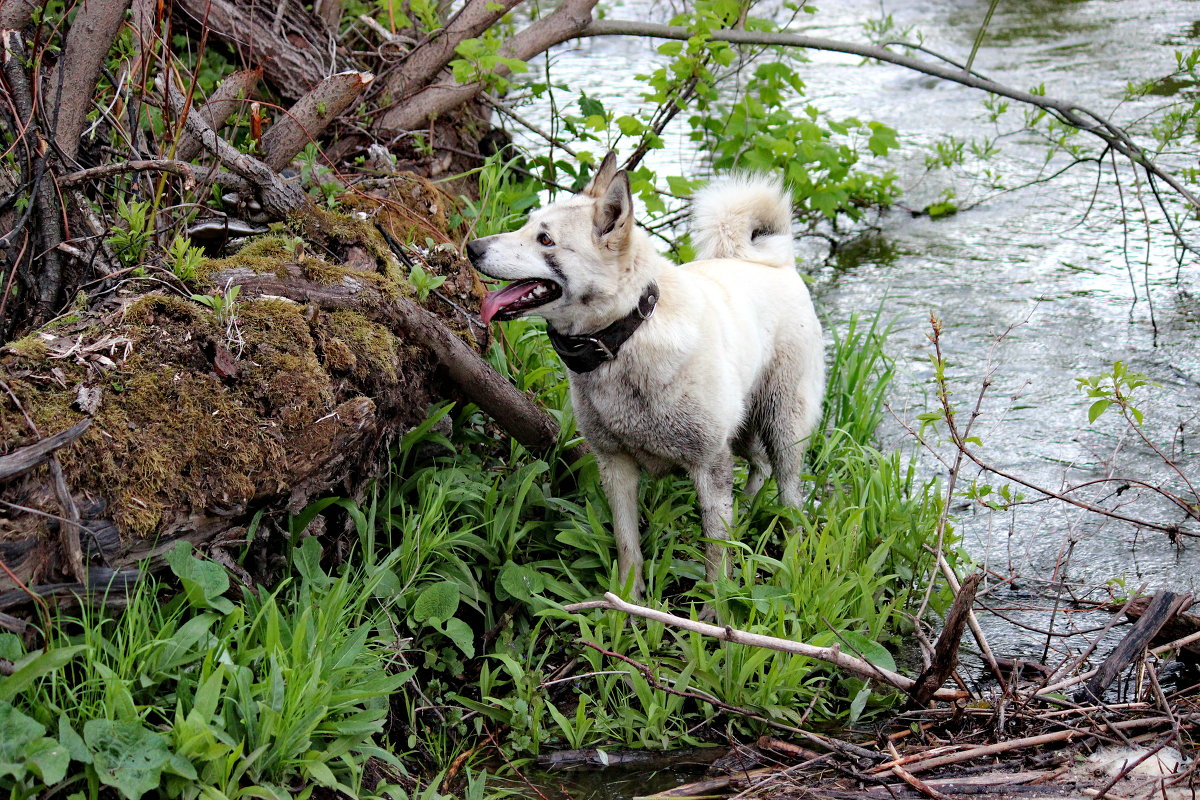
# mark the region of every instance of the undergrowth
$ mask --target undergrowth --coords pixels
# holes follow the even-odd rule
[[[549,749],[593,746],[667,748],[757,735],[764,722],[719,710],[706,697],[788,725],[852,723],[895,704],[893,691],[835,673],[803,657],[718,642],[611,612],[567,613],[562,606],[620,588],[607,509],[593,463],[537,458],[509,440],[497,441],[478,410],[441,405],[403,439],[391,471],[364,503],[329,497],[290,520],[292,576],[273,589],[232,591],[224,569],[179,548],[170,558],[177,594],[155,578],[139,582],[123,612],[61,612],[48,628],[44,650],[26,650],[17,636],[0,634],[0,657],[12,661],[16,671],[0,681],[0,787],[15,799],[33,796],[47,786],[95,798],[107,787],[132,800],[152,792],[171,798],[284,797],[296,786],[326,786],[346,794],[408,795],[420,785],[407,772],[436,776],[422,796],[430,796],[453,760],[489,740],[511,761]],[[889,667],[932,567],[924,547],[941,508],[936,488],[918,478],[908,457],[879,451],[872,443],[891,373],[879,323],[854,320],[835,333],[825,423],[808,448],[808,501],[800,511],[779,506],[770,483],[755,497],[741,496],[730,546],[737,568],[715,585],[705,582],[699,519],[692,484],[680,476],[647,481],[642,489],[648,604],[695,616],[712,603],[727,624],[754,632],[843,647]],[[550,408],[567,409],[565,377],[534,320],[508,324],[491,357],[521,388],[536,392]],[[343,514],[357,538],[355,555],[327,573],[316,539],[302,536],[314,516]],[[569,411],[561,411],[562,453],[576,439]],[[373,779],[363,784],[364,764],[374,759]],[[471,794],[484,791],[476,779],[466,776]]]

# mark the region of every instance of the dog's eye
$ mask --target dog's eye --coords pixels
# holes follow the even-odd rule
[[[554,241],[544,232],[538,234],[537,238],[537,242],[541,245],[545,247],[550,247],[554,245]]]

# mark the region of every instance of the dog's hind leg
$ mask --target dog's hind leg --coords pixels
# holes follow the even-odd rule
[[[761,438],[756,431],[750,439],[745,449],[744,456],[749,463],[750,471],[744,489],[745,496],[752,499],[761,489],[771,474],[771,466]]]
[[[733,495],[732,454],[728,451],[717,458],[689,469],[696,491],[701,513],[702,532],[707,541],[705,553],[707,580],[712,581],[730,574],[730,565],[726,547],[721,543],[728,540],[733,520]]]
[[[596,456],[600,471],[603,487],[609,503],[617,549],[619,576],[623,585],[628,585],[630,572],[634,575],[632,587],[633,599],[639,599],[644,591],[643,566],[638,515],[638,495],[640,475],[640,468],[635,459],[622,453],[601,453],[597,451]]]

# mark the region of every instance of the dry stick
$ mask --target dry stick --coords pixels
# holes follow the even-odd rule
[[[1155,594],[1146,611],[1123,638],[1100,666],[1095,675],[1086,683],[1085,691],[1093,701],[1099,702],[1100,696],[1124,668],[1129,665],[1155,636],[1188,598],[1168,591],[1162,591]]]
[[[357,99],[374,79],[374,75],[368,72],[347,71],[330,76],[298,100],[270,128],[261,140],[264,163],[275,171],[288,165],[296,154],[311,142]]]
[[[184,161],[167,159],[153,159],[151,160],[129,160],[102,165],[82,170],[57,178],[60,187],[68,187],[129,172],[154,171],[171,173],[184,178],[184,187],[190,190],[195,184],[195,166]]]
[[[43,438],[33,444],[26,446],[0,457],[0,481],[6,480],[24,473],[46,462],[54,451],[78,439],[92,424],[92,418],[85,418],[69,428],[55,435]]]
[[[277,173],[261,161],[247,154],[242,153],[222,138],[197,114],[188,113],[184,121],[186,129],[227,168],[251,183],[259,195],[264,209],[276,218],[283,218],[289,213],[306,207],[311,204],[304,191],[298,186],[285,180]],[[185,98],[174,84],[170,76],[166,77],[164,90],[173,112],[182,115],[185,105]]]
[[[1039,690],[1035,696],[1045,696],[1084,682],[1096,674],[1100,670],[1094,669],[1068,679],[1063,680]],[[1150,654],[1156,656],[1174,649],[1178,649],[1190,644],[1200,641],[1200,630],[1189,635],[1150,650]]]
[[[901,766],[897,765],[892,768],[892,772],[914,789],[923,794],[935,800],[953,800],[950,796],[937,790],[925,783],[921,781]]]
[[[958,664],[958,650],[970,610],[979,586],[983,578],[983,573],[977,572],[965,578],[946,617],[944,628],[936,643],[930,666],[919,675],[910,694],[912,706],[922,707],[928,704],[935,690],[943,684]]]
[[[837,645],[830,647],[819,647],[786,639],[751,633],[726,626],[719,626],[683,618],[661,611],[630,603],[608,591],[603,601],[592,601],[565,606],[565,610],[573,612],[596,608],[613,610],[713,637],[723,641],[765,648],[799,655],[823,661],[867,679],[880,679],[897,688],[908,691],[916,684],[914,680],[898,673],[843,653]],[[939,689],[932,695],[939,699],[952,701],[964,696],[960,691]]]
[[[975,747],[955,753],[947,754],[909,763],[905,765],[909,772],[916,773],[942,766],[1027,748],[1039,747],[1043,745],[1070,740],[1079,737],[1096,735],[1097,731],[1072,729]],[[1107,723],[1102,726],[1114,731],[1157,725],[1171,721],[1163,716],[1154,718],[1126,720]],[[891,770],[897,765],[893,762],[888,762],[867,770],[868,774],[876,774]]]

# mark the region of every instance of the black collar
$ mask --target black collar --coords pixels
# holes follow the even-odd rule
[[[570,371],[577,373],[586,373],[594,370],[604,363],[614,360],[623,345],[643,323],[653,315],[659,296],[657,284],[653,281],[642,294],[636,307],[625,316],[601,330],[591,334],[573,335],[563,335],[548,325],[547,330],[551,344]]]

